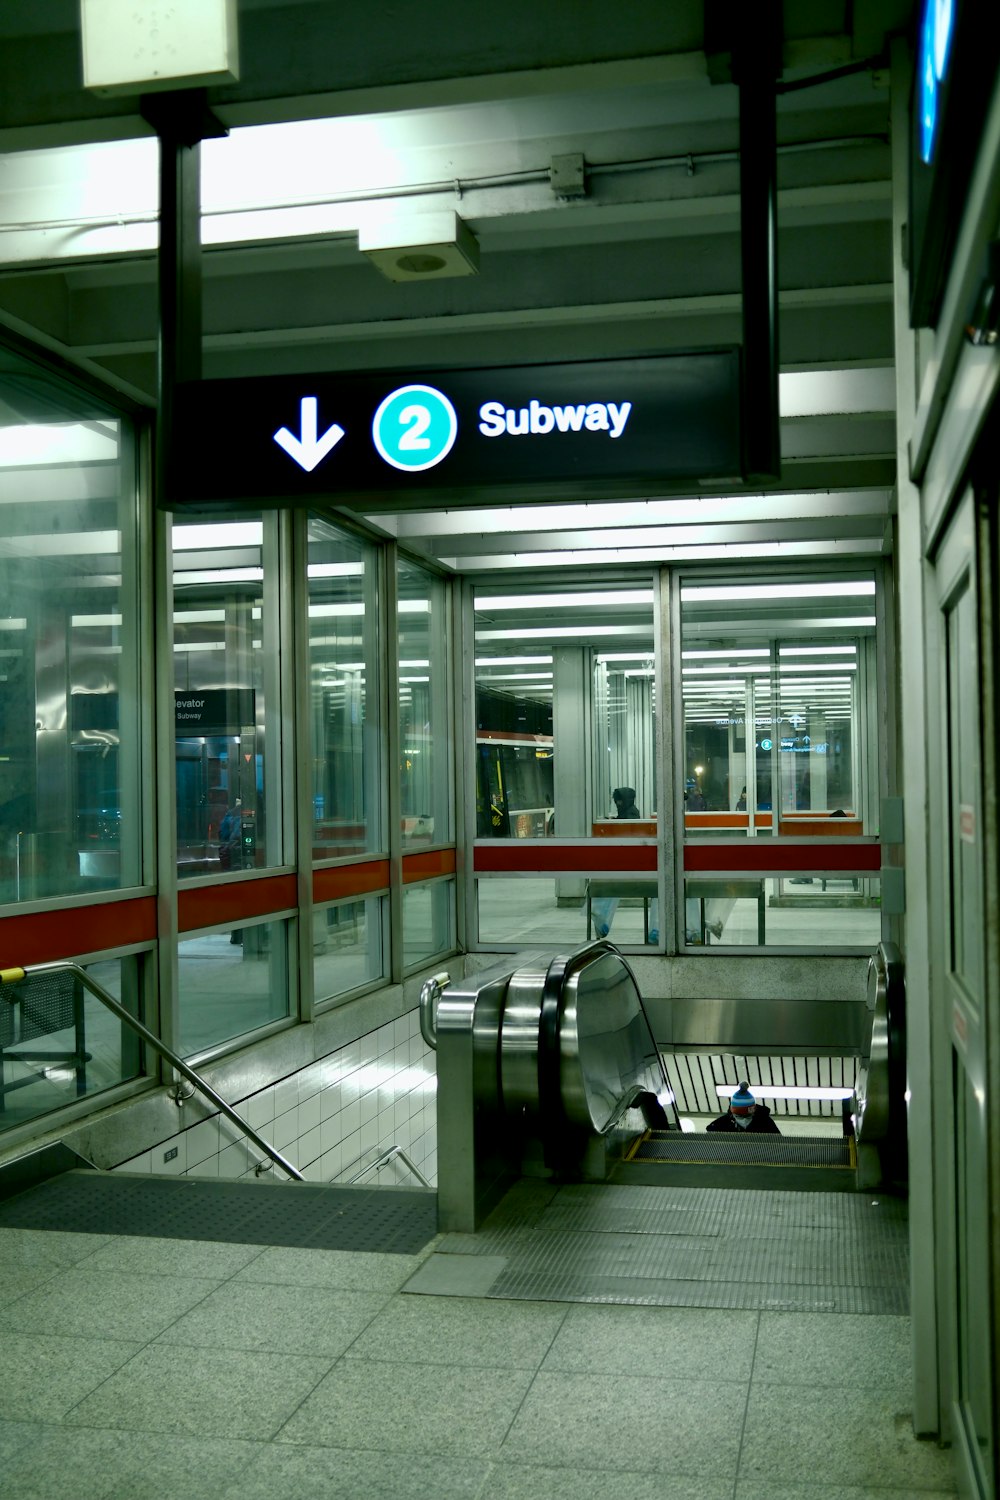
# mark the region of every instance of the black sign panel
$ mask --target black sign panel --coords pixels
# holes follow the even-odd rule
[[[175,690],[175,725],[178,738],[209,736],[239,737],[244,727],[255,725],[255,694],[253,689],[231,689]]]
[[[671,481],[738,477],[740,471],[739,352],[729,350],[696,354],[493,369],[365,373],[197,382],[177,388],[168,490],[160,502],[173,511],[248,504],[290,506],[327,501],[404,504],[407,500],[483,503],[504,493],[589,491],[595,483],[650,486]]]

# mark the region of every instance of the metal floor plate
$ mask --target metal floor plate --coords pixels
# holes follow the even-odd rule
[[[443,1285],[441,1258],[451,1255],[493,1257],[497,1272],[484,1294],[494,1298],[856,1313],[904,1313],[908,1311],[909,1257],[906,1203],[880,1195],[612,1185],[557,1186],[525,1180],[515,1186],[476,1235],[449,1234],[405,1289],[415,1292]]]
[[[104,1174],[94,1171],[71,1171],[48,1180],[0,1203],[0,1227],[10,1227],[293,1247],[416,1254],[435,1236],[437,1195],[426,1190],[349,1188],[296,1183],[267,1183]]]

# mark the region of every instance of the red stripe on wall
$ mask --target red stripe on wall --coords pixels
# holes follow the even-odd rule
[[[251,881],[239,881],[195,888],[182,888],[178,894],[178,928],[181,933],[213,926],[221,926],[295,908],[298,904],[296,876],[288,874]]]
[[[402,880],[405,885],[439,876],[454,874],[456,869],[456,852],[454,848],[405,854],[402,861]]]
[[[362,896],[388,887],[390,878],[390,862],[386,859],[369,861],[363,863],[317,870],[313,871],[313,902],[320,903],[356,896]]]
[[[516,843],[476,844],[474,851],[474,868],[477,873],[502,872],[546,873],[555,872],[601,873],[606,871],[655,872],[657,865],[657,845],[617,844],[603,838],[598,845],[526,841]]]
[[[684,850],[684,870],[692,872],[750,871],[763,874],[778,874],[788,871],[805,871],[820,875],[831,870],[867,874],[878,874],[881,866],[881,845],[877,842],[855,842],[844,840],[829,843],[758,840],[747,839],[735,842],[710,842],[703,840],[686,844]]]
[[[17,967],[154,941],[157,933],[156,899],[150,895],[90,906],[64,908],[52,911],[10,916],[0,920],[0,967]]]

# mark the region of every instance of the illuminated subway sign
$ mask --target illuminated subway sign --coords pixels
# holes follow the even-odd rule
[[[605,432],[612,438],[619,438],[624,431],[632,410],[632,402],[596,402],[548,406],[531,397],[527,407],[508,409],[499,401],[486,402],[480,408],[479,432],[485,437],[543,435],[554,433]]]
[[[506,368],[345,373],[192,382],[176,387],[174,444],[170,451],[170,489],[158,499],[166,509],[202,511],[338,502],[367,510],[417,503],[478,504],[522,500],[535,493],[554,499],[646,494],[651,487],[708,480],[739,481],[741,460],[739,350],[729,349],[690,354]]]

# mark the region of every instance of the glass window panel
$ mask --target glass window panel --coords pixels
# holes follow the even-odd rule
[[[0,1050],[3,1054],[0,1128],[10,1128],[137,1077],[142,1071],[142,1042],[72,975],[52,975],[30,978],[18,985],[3,985],[0,1000]],[[139,1005],[141,957],[136,956],[88,964],[87,972],[133,1015],[142,1019]]]
[[[174,637],[178,873],[180,878],[281,864],[281,830],[278,812],[278,767],[265,709],[276,719],[278,657],[275,592],[276,520],[271,515],[222,523],[173,525]]]
[[[402,557],[398,564],[399,697],[401,749],[400,781],[402,837],[405,847],[447,843],[452,839],[450,732],[448,705],[448,590],[445,580]]]
[[[476,766],[477,837],[590,836],[595,822],[651,820],[656,816],[655,755],[655,683],[653,667],[653,591],[650,581],[595,588],[560,580],[541,586],[533,578],[530,585],[499,592],[495,584],[477,590],[475,604]],[[567,895],[571,885],[581,897],[580,882],[564,882]]]
[[[131,427],[101,401],[13,353],[0,349],[0,902],[31,901],[137,884],[141,877],[139,774],[136,477]]]
[[[180,940],[178,974],[181,1050],[183,1057],[195,1055],[288,1016],[291,989],[288,957],[289,921],[280,920],[257,923],[190,937]]]
[[[684,905],[685,943],[690,947],[738,946],[743,947],[773,947],[872,948],[881,938],[880,883],[877,877],[803,877],[799,878],[753,877],[734,879],[708,875],[685,879]]]
[[[752,836],[875,832],[879,756],[871,707],[877,693],[875,666],[875,580],[870,573],[847,579],[823,577],[743,584],[692,582],[682,584],[682,692],[684,715],[684,804],[687,837],[742,832]],[[840,831],[816,826],[815,819],[847,819]]]
[[[320,859],[384,849],[378,726],[375,707],[379,702],[379,669],[376,552],[371,544],[319,517],[310,517],[308,525],[308,602],[314,835],[313,858]]]
[[[656,879],[620,875],[571,882],[582,889],[579,894],[566,895],[567,879],[540,876],[494,877],[477,880],[479,942],[507,944],[529,942],[582,944],[592,937],[607,936],[622,946],[658,943],[658,904]]]
[[[345,994],[363,985],[382,979],[385,974],[383,931],[384,898],[370,897],[356,902],[342,902],[319,907],[315,910],[313,953],[315,1000],[319,1002]]]
[[[408,969],[427,961],[438,954],[452,951],[455,946],[455,881],[450,879],[405,886],[403,892],[403,919],[404,967]]]

